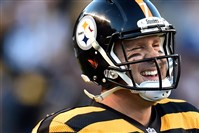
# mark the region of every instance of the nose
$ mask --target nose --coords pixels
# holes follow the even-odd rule
[[[161,54],[159,49],[155,49],[154,47],[150,46],[149,46],[146,51],[145,58],[152,58],[157,57],[163,55],[162,52]],[[167,61],[166,60],[164,57],[163,59],[159,59],[155,60],[157,61],[159,67],[165,65]],[[150,61],[147,63],[155,65],[155,61]]]
[[[146,49],[145,58],[151,58],[155,57],[160,56],[159,50],[154,49],[154,47],[150,46]]]
[[[145,58],[144,56],[145,60],[147,58],[152,58],[160,56],[160,55],[159,51],[152,46],[148,46],[146,49]],[[149,61],[148,63],[147,61],[148,65],[150,65],[148,64],[155,66],[155,61]],[[160,65],[162,61],[161,60],[157,60],[158,65]]]

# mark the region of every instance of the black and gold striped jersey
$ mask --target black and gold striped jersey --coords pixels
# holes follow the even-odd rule
[[[156,103],[153,107],[152,119],[147,127],[143,126],[138,122],[127,116],[109,107],[99,103],[95,103],[95,104],[91,106],[77,107],[72,109],[66,110],[62,110],[47,116],[47,117],[40,121],[32,131],[32,133],[61,133],[59,132],[66,133],[75,132],[82,133],[86,132],[91,133],[119,133],[123,132],[140,133],[160,133],[158,132],[167,133],[199,133],[199,110],[185,101],[181,100],[168,99],[164,99]]]

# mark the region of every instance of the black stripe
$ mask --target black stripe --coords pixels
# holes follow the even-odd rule
[[[173,113],[177,113],[181,112],[179,113],[192,111],[195,112],[199,112],[199,110],[197,108],[190,104],[186,102],[178,103],[173,102],[169,102],[165,104],[157,104],[155,107],[159,114],[160,114],[160,118],[161,117],[167,114]]]
[[[51,115],[47,115],[41,123],[39,127],[38,128],[37,132],[40,133],[49,133],[49,128],[50,124],[55,117],[61,113],[65,112],[71,109],[66,108],[68,109],[64,109],[59,111],[55,113],[49,114]]]
[[[143,131],[146,131],[146,127],[141,124],[137,121],[121,113],[117,111],[112,108],[109,107],[109,106],[95,102],[94,104],[93,102],[93,105],[99,107],[107,109],[110,113],[113,113],[117,115],[119,119],[120,118],[123,119],[127,121],[133,125],[131,126],[134,126]],[[152,125],[153,125],[153,123],[149,123]],[[108,114],[111,115],[113,114]],[[158,122],[160,123],[159,120]]]
[[[41,123],[39,127],[37,132],[40,133],[49,133],[49,126],[52,120],[55,116],[53,115],[46,117]]]
[[[119,112],[118,112],[111,108],[105,105],[98,103],[93,103],[94,106],[97,106],[106,109],[105,111],[99,112],[94,112],[78,115],[74,117],[65,123],[68,125],[74,129],[74,130],[78,132],[79,131],[85,127],[89,125],[97,122],[101,122],[111,120],[119,119],[123,119],[127,121],[133,125],[131,126],[134,126],[143,131],[146,131],[146,128],[149,128],[142,125],[138,122],[131,118]],[[160,120],[155,110],[153,110],[154,119],[150,122],[149,126],[155,128],[156,131],[159,131],[160,129]]]
[[[124,23],[123,24],[121,29],[120,30],[122,29],[124,31],[128,31],[129,29],[133,30],[131,29],[135,29],[139,28],[137,26],[137,21],[143,18],[145,18],[145,16],[142,10],[138,4],[133,0],[131,0],[131,2],[128,1],[130,0],[119,0],[114,2],[116,3],[116,4],[123,18]]]
[[[179,129],[172,129],[165,131],[160,132],[163,133],[199,133],[199,129],[190,129],[184,130],[186,129],[181,129],[177,128]]]
[[[119,117],[113,113],[110,115],[106,109],[105,111],[99,112],[94,112],[78,115],[74,117],[65,123],[68,125],[74,129],[74,130],[78,132],[80,130],[89,125],[94,123],[99,122],[110,120],[118,119]]]

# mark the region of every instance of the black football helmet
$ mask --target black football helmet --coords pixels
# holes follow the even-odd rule
[[[134,93],[138,93],[145,99],[151,101],[158,100],[169,96],[171,90],[177,87],[180,75],[180,58],[178,54],[175,54],[174,46],[175,42],[174,38],[176,31],[172,25],[162,18],[154,5],[148,0],[93,0],[81,13],[75,25],[73,36],[75,53],[81,67],[82,73],[82,78],[87,82],[94,82],[103,87],[109,89],[119,86],[130,90]],[[162,45],[165,56],[161,56],[134,61],[129,61],[121,62],[114,52],[114,46],[115,42],[130,39],[135,39],[151,35],[158,35],[163,38]],[[138,63],[143,63],[146,62],[153,62],[156,67],[159,81],[147,81],[140,84],[136,83],[131,71],[130,65]],[[168,68],[167,73],[167,78],[163,80],[158,63],[160,59],[166,59]]]

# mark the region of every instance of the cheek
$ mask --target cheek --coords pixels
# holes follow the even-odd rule
[[[128,61],[130,62],[144,59],[144,53],[140,52],[128,52],[127,55]]]
[[[137,81],[138,80],[140,76],[139,67],[137,64],[132,64],[134,65],[130,65],[131,71],[131,73],[135,81]]]

